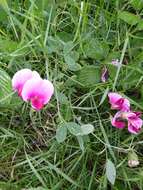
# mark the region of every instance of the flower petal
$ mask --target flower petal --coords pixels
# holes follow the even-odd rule
[[[52,96],[54,92],[54,88],[52,83],[51,82],[47,80],[43,80],[40,78],[33,78],[29,80],[25,83],[25,84],[22,91],[22,97],[24,101],[26,101],[30,100],[33,108],[38,110],[42,109],[44,105],[48,103],[51,98],[51,96]]]
[[[40,75],[35,71],[32,72],[30,69],[23,69],[19,71],[15,73],[15,74],[12,79],[12,86],[14,90],[18,92],[19,96],[21,96],[21,93],[24,85],[27,81],[28,80],[32,78],[33,77],[40,77]]]
[[[139,133],[141,128],[137,128],[133,125],[130,123],[128,125],[128,131],[131,133],[135,134]]]
[[[127,114],[128,122],[128,128],[129,132],[136,134],[139,132],[143,124],[143,120],[140,118],[139,117],[137,113],[135,112],[131,112]]]
[[[108,94],[109,100],[110,105],[111,103],[111,109],[115,109],[123,111],[129,111],[130,109],[130,104],[129,100],[126,99],[121,96],[120,94],[111,92]]]
[[[122,96],[120,94],[112,92],[108,93],[108,95],[110,104],[115,104],[118,100],[122,98]]]
[[[113,118],[112,117],[111,123],[114,127],[119,128],[124,128],[126,124],[122,117],[122,112],[117,112]]]

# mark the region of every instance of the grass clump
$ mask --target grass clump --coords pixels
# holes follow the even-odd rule
[[[47,0],[13,1],[5,0],[0,2],[0,149],[0,189],[18,189],[45,190],[49,189],[56,190],[60,189],[73,190],[77,189],[86,190],[99,189],[97,190],[109,189],[118,190],[122,189],[131,190],[139,190],[143,189],[142,140],[142,131],[137,135],[132,135],[128,133],[127,129],[119,130],[111,126],[110,115],[113,114],[107,100],[107,96],[108,92],[114,90],[126,95],[132,104],[134,110],[143,110],[142,83],[143,78],[142,65],[143,52],[142,54],[143,30],[142,15],[143,2],[136,0],[125,1],[119,0],[114,1],[96,0],[79,1],[69,0],[63,0],[53,1]],[[38,71],[44,79],[46,78],[53,82],[55,88],[55,92],[51,102],[41,112],[36,112],[30,108],[29,104],[24,103],[13,91],[11,85],[11,79],[15,72],[23,68],[28,68]],[[128,155],[131,150],[138,156],[140,164],[135,168],[128,167]],[[104,84],[101,80],[102,69],[106,66],[108,68],[109,74],[108,80]],[[118,59],[123,66],[117,67],[111,64],[112,59]],[[110,171],[107,172],[107,162]]]

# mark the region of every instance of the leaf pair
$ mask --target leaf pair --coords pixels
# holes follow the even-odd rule
[[[66,139],[67,133],[68,130],[72,135],[79,137],[77,136],[82,136],[87,135],[93,132],[94,130],[94,129],[93,125],[89,124],[84,125],[80,125],[74,122],[70,122],[63,124],[57,129],[56,134],[56,138],[59,143],[63,142]]]

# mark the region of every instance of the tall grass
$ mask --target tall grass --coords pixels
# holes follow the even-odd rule
[[[142,79],[143,81],[142,61],[143,55],[142,51],[143,33],[142,14],[143,2],[140,0],[132,0],[128,1],[118,0],[114,1],[98,0],[85,0],[81,1],[69,0],[48,0],[12,1],[0,0],[0,150],[0,188],[12,190],[21,189],[36,189],[44,190],[48,189],[55,190],[63,189],[70,190],[83,189],[90,190],[94,189],[103,190],[111,189],[118,190],[134,190],[143,189],[142,142],[142,132],[137,135],[132,135],[128,133],[127,129],[119,130],[112,127],[110,121],[111,110],[107,100],[107,93],[112,90],[121,92],[129,98],[135,110],[143,110]],[[37,71],[44,77],[49,79],[54,83],[55,93],[51,102],[40,112],[36,112],[31,109],[29,104],[25,104],[21,100],[12,90],[10,79],[16,71],[23,68],[30,68]],[[57,142],[56,135],[56,130],[64,124],[68,124],[69,122],[73,122],[79,125],[88,124],[95,126],[93,134],[82,136],[75,136],[68,131],[66,138],[62,143]],[[106,161],[110,159],[116,168],[116,180],[114,185],[111,185],[106,176]],[[140,165],[135,168],[128,168],[128,154],[130,150],[134,150],[139,158]],[[102,83],[100,79],[103,66],[108,68],[110,76],[107,82]],[[113,59],[120,59],[121,67],[117,68],[110,64]]]

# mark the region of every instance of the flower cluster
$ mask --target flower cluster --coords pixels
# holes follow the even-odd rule
[[[49,102],[54,92],[54,88],[52,83],[48,80],[42,79],[39,74],[39,73],[35,71],[31,71],[30,69],[23,69],[15,73],[12,79],[12,85],[14,90],[17,91],[18,95],[26,102],[30,101],[33,108],[38,111],[39,110],[41,110],[44,106],[46,104]]]
[[[126,126],[126,122],[128,126],[128,131],[131,133],[136,134],[140,131],[143,123],[143,120],[140,118],[141,114],[140,112],[136,112],[132,111],[130,107],[130,103],[129,100],[121,96],[120,94],[111,92],[108,94],[109,100],[110,105],[111,103],[111,109],[118,110],[118,111],[115,115],[111,120],[112,125],[117,128],[124,128]]]

